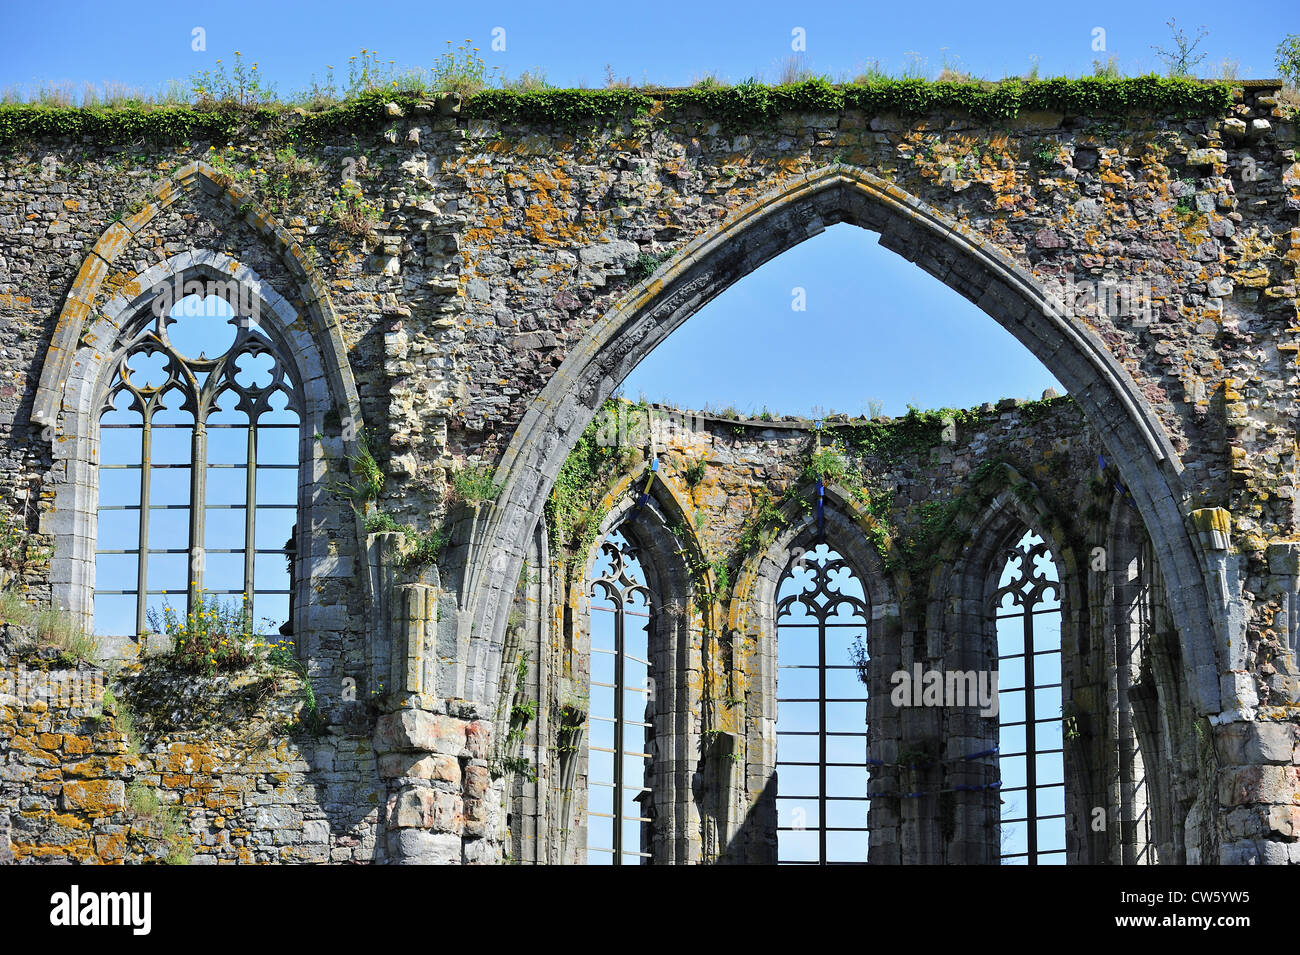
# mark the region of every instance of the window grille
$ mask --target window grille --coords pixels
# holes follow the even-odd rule
[[[1058,567],[1044,539],[1028,529],[1005,554],[992,603],[998,642],[999,697],[999,744],[1001,781],[1001,863],[1023,865],[1066,863],[1061,646],[1061,605]]]
[[[868,728],[866,718],[867,689],[858,664],[865,661],[870,614],[863,585],[845,559],[823,543],[792,562],[777,590],[777,761],[778,864],[834,864],[867,862],[868,840]]]
[[[186,296],[161,319],[148,321],[118,359],[100,416],[99,500],[96,560],[95,629],[99,634],[137,635],[148,630],[147,614],[166,605],[188,612],[200,592],[250,602],[254,623],[260,631],[284,627],[289,618],[290,567],[295,548],[301,410],[297,391],[273,345],[251,317],[237,316],[224,299]]]

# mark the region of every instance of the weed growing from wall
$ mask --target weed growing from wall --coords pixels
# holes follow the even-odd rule
[[[874,78],[864,83],[833,85],[823,77],[772,86],[751,82],[730,86],[715,84],[680,90],[632,89],[572,90],[545,88],[477,88],[492,79],[481,71],[481,61],[459,58],[418,79],[409,71],[381,86],[371,82],[372,73],[354,84],[342,102],[328,103],[331,87],[317,85],[299,99],[314,109],[306,113],[293,103],[272,102],[262,80],[228,78],[210,77],[201,81],[193,104],[126,102],[116,106],[56,106],[21,103],[0,103],[0,148],[26,139],[87,137],[104,144],[183,142],[230,142],[252,127],[276,142],[310,144],[338,131],[378,125],[388,118],[387,101],[408,112],[433,92],[469,94],[460,115],[516,125],[548,124],[588,134],[618,121],[666,123],[690,114],[707,115],[729,128],[766,126],[787,113],[862,111],[869,115],[892,114],[911,116],[948,111],[988,120],[1012,118],[1026,112],[1049,110],[1075,115],[1121,115],[1135,110],[1178,118],[1224,114],[1233,106],[1233,84],[1160,77],[1006,80],[999,82],[934,82],[919,78]]]
[[[561,468],[544,509],[546,524],[552,547],[557,554],[563,554],[563,564],[570,569],[584,558],[594,544],[606,512],[599,506],[604,493],[616,476],[624,472],[637,453],[633,441],[604,442],[601,438],[602,422],[620,429],[627,427],[628,417],[639,424],[645,408],[610,399],[605,402],[599,414],[586,428]]]

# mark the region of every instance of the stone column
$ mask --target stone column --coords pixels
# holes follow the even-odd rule
[[[374,734],[380,775],[388,781],[389,793],[384,812],[389,860],[395,864],[428,864],[499,863],[503,857],[499,823],[503,787],[500,778],[494,779],[489,765],[492,731],[490,720],[479,718],[472,705],[457,701],[430,701],[425,708],[406,707],[379,717]]]
[[[1187,862],[1218,862],[1224,864],[1283,864],[1300,861],[1300,785],[1296,743],[1300,728],[1290,720],[1287,706],[1262,704],[1256,689],[1256,672],[1245,637],[1244,611],[1234,585],[1242,575],[1229,545],[1229,513],[1221,509],[1201,509],[1191,515],[1209,559],[1208,577],[1227,606],[1228,631],[1221,683],[1223,694],[1222,712],[1211,717],[1213,756],[1217,758],[1216,793],[1203,803],[1217,806],[1218,859],[1198,858],[1189,845]],[[1282,599],[1263,638],[1279,640],[1282,651],[1278,656],[1283,678],[1269,688],[1283,691],[1276,703],[1292,703],[1286,692],[1296,684],[1284,676],[1294,669],[1291,634],[1300,570],[1296,544],[1273,544],[1268,551],[1269,574],[1262,589]],[[1189,838],[1193,829],[1189,818]]]
[[[375,582],[376,622],[371,655],[373,687],[385,711],[376,722],[374,736],[379,772],[389,788],[383,815],[389,861],[398,864],[498,863],[502,858],[501,813],[503,781],[493,776],[491,765],[492,725],[471,703],[440,697],[437,672],[437,635],[439,604],[436,570],[416,583],[400,583],[394,571],[395,534],[372,537],[371,564]]]
[[[1234,722],[1214,728],[1214,747],[1219,762],[1218,799],[1221,814],[1219,860],[1201,860],[1226,864],[1283,864],[1300,862],[1300,805],[1295,804],[1300,792],[1296,754],[1297,726],[1291,723],[1258,720],[1254,722]]]

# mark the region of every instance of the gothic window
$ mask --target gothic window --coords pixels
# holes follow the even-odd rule
[[[649,647],[651,605],[645,574],[633,547],[617,530],[603,542],[595,564],[590,589],[590,702],[588,762],[587,860],[589,864],[645,864],[650,857],[647,775],[651,732],[648,711],[650,680]]]
[[[1003,864],[1064,864],[1066,860],[1062,694],[1060,581],[1055,560],[1043,538],[1027,529],[1005,554],[992,603],[997,636],[999,684],[999,744],[1001,781],[1001,860]]]
[[[168,605],[183,613],[202,590],[226,602],[249,600],[255,626],[263,633],[289,621],[290,568],[298,498],[300,407],[297,391],[273,345],[251,317],[238,315],[223,298],[190,295],[142,328],[117,360],[100,418],[99,499],[96,552],[95,631],[107,635],[136,635],[146,630],[147,612]]]
[[[1150,661],[1150,646],[1165,603],[1163,579],[1156,562],[1152,543],[1146,539],[1131,570],[1139,591],[1135,598],[1136,624],[1117,648],[1120,699],[1121,763],[1121,820],[1132,820],[1133,839],[1125,839],[1123,862],[1152,865],[1158,861],[1152,805],[1158,797],[1148,776],[1149,756],[1144,756],[1144,744],[1152,754],[1158,751],[1154,733],[1148,732],[1144,741],[1135,705],[1134,696],[1150,699],[1153,680]],[[1146,684],[1134,693],[1134,683]]]
[[[858,665],[867,647],[869,611],[863,585],[844,558],[822,543],[792,562],[777,590],[777,773],[778,863],[807,864],[866,863],[868,845],[868,748],[866,714],[867,691]]]
[[[1166,798],[1163,780],[1158,709],[1152,650],[1164,613],[1163,584],[1151,543],[1135,525],[1135,515],[1126,507],[1117,521],[1118,538],[1110,548],[1117,615],[1114,630],[1114,671],[1112,693],[1117,735],[1115,752],[1118,796],[1118,818],[1121,832],[1119,860],[1122,864],[1154,864],[1157,860],[1160,829],[1167,816],[1154,810]]]

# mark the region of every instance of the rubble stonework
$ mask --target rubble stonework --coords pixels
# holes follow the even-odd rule
[[[90,623],[93,600],[97,388],[120,338],[177,277],[231,282],[246,289],[309,396],[301,446],[307,485],[295,571],[298,650],[324,714],[340,720],[354,698],[370,708],[344,778],[322,787],[317,765],[289,746],[275,756],[286,825],[240,824],[262,842],[253,859],[283,857],[277,837],[335,861],[573,861],[582,841],[558,835],[575,802],[544,775],[581,769],[534,751],[537,782],[501,769],[520,642],[554,626],[575,655],[528,677],[543,703],[582,675],[580,634],[562,611],[576,599],[547,548],[543,503],[577,437],[636,363],[701,305],[772,256],[840,221],[859,225],[978,304],[1045,363],[1075,400],[1034,423],[997,409],[973,431],[991,445],[1023,435],[1010,471],[925,581],[898,574],[870,524],[842,500],[898,627],[900,661],[941,661],[975,599],[940,583],[976,560],[982,528],[1000,533],[1024,481],[1053,520],[1075,590],[1079,701],[1097,715],[1109,708],[1103,673],[1129,580],[1087,574],[1089,546],[1150,547],[1168,625],[1130,733],[1161,741],[1170,776],[1152,795],[1163,861],[1292,862],[1295,774],[1280,742],[1296,723],[1295,407],[1300,191],[1294,128],[1269,84],[1243,84],[1229,113],[1211,116],[1025,114],[996,122],[959,114],[788,113],[769,126],[742,129],[694,108],[620,120],[580,135],[559,124],[464,117],[453,103],[394,105],[382,125],[327,132],[289,152],[254,123],[235,141],[116,146],[84,136],[9,142],[0,153],[0,492],[54,555],[16,581],[32,603],[51,601]],[[696,765],[665,765],[677,797],[658,857],[668,861],[763,859],[764,689],[756,685],[741,714],[704,713],[697,688],[682,683],[680,745],[710,728],[748,747],[739,779],[721,780],[732,758],[699,769],[711,796],[691,795]],[[689,429],[710,457],[702,551],[729,553],[759,486],[788,487],[810,440],[807,429],[709,424]],[[66,807],[73,716],[6,706],[5,800],[0,819],[16,857],[32,859],[31,821]],[[942,829],[884,806],[872,820],[879,861],[976,861],[980,805],[957,805]],[[858,462],[911,506],[958,487],[987,452],[962,433],[913,463]],[[755,643],[730,659],[727,681],[757,679],[766,631],[759,604],[772,570],[753,552],[716,608]],[[395,542],[367,532],[364,516],[381,511],[418,532],[446,529],[451,541],[435,567],[418,574],[394,561]],[[376,453],[384,486],[358,513],[342,490],[363,441]],[[1124,490],[1105,517],[1079,517],[1100,455]],[[495,499],[455,503],[452,475],[478,463],[495,468]],[[1105,844],[1074,820],[1075,861],[1122,861],[1133,840]],[[888,741],[967,732],[900,715]],[[683,661],[702,651],[717,621],[682,619]],[[87,853],[101,822],[49,837]],[[542,705],[532,745],[555,746],[556,716]],[[1105,787],[1079,776],[1080,798],[1108,806]],[[696,587],[686,567],[672,587],[689,607]],[[127,769],[101,773],[110,804]],[[139,650],[130,636],[104,646],[123,659]],[[23,761],[58,735],[41,771]],[[173,788],[183,799],[208,775],[201,769]],[[349,817],[373,794],[375,819]],[[611,487],[610,521],[628,513]],[[905,537],[909,510],[890,523]],[[241,796],[244,816],[266,809]]]

